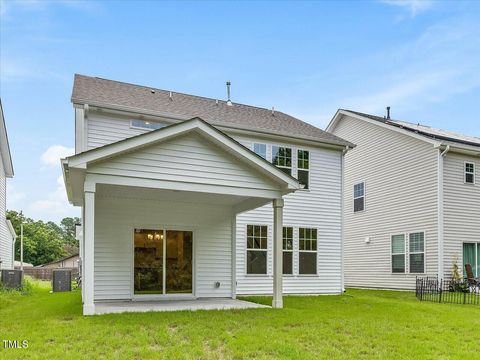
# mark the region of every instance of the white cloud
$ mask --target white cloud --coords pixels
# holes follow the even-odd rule
[[[52,167],[58,166],[60,164],[60,160],[66,157],[74,154],[75,150],[76,149],[72,148],[66,147],[62,145],[53,145],[48,148],[41,156],[41,160],[43,164]]]
[[[413,17],[420,13],[432,8],[434,4],[434,0],[381,0],[381,3],[385,4],[399,7],[408,10],[411,16]]]
[[[57,186],[54,191],[46,195],[43,199],[37,200],[30,204],[28,207],[27,213],[34,218],[43,219],[51,219],[59,222],[63,218],[69,216],[79,216],[79,212],[78,208],[74,208],[68,201],[62,174],[57,179]]]

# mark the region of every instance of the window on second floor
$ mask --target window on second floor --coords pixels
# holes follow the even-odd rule
[[[475,182],[475,164],[470,162],[465,162],[464,177],[464,182],[470,184],[474,184]]]
[[[361,182],[354,185],[354,212],[364,211],[365,207],[365,182]]]
[[[266,159],[267,155],[267,149],[266,144],[256,143],[254,143],[253,148],[254,152],[258,155],[265,159]]]
[[[291,176],[292,166],[292,149],[286,147],[272,146],[272,163],[284,172]]]
[[[135,120],[131,120],[131,127],[138,128],[154,130],[162,128],[166,126],[166,125],[161,123],[148,121],[144,120],[134,119]]]
[[[297,165],[298,179],[300,183],[300,184],[304,185],[304,189],[308,189],[309,187],[309,151],[303,150],[298,150],[297,153]]]

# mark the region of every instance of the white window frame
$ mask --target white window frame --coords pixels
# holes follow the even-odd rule
[[[163,128],[167,126],[168,125],[157,121],[153,121],[141,119],[131,119],[130,122],[130,128],[135,129],[137,129],[151,131],[157,130]],[[149,124],[157,124],[161,125],[159,128],[145,127],[134,125],[134,121],[139,121],[144,123],[148,125]]]
[[[363,180],[358,181],[354,182],[353,187],[353,213],[361,213],[366,211],[366,182]],[[355,211],[355,199],[361,198],[363,197],[363,209],[361,210]],[[361,184],[363,183],[363,196],[357,196],[356,198],[355,193],[355,186]]]
[[[309,191],[311,186],[310,177],[310,173],[311,155],[311,151],[300,148],[296,148],[296,164],[297,176],[297,180],[299,180],[299,171],[305,171],[307,172],[308,184],[308,188],[302,189],[300,190]],[[299,151],[303,151],[308,153],[308,169],[300,168],[299,165]]]
[[[268,145],[265,143],[258,142],[254,142],[252,145],[252,151],[258,155],[266,160],[267,160],[268,149]],[[255,149],[255,145],[258,145],[265,146],[265,157],[264,157],[256,152]]]
[[[427,242],[426,231],[422,230],[418,230],[420,231],[410,231],[407,233],[408,245],[408,274],[411,275],[421,275],[426,273],[427,251]],[[411,234],[415,234],[417,233],[423,233],[423,252],[411,252],[410,249],[410,236]],[[423,272],[411,272],[411,268],[410,255],[412,254],[423,254]]]
[[[302,227],[298,227],[298,276],[303,277],[319,276],[318,275],[318,248],[319,244],[318,235],[319,232],[317,227],[316,227],[300,226]],[[301,250],[300,247],[301,240],[300,230],[303,229],[316,230],[316,249],[314,250]],[[300,255],[302,252],[307,253],[314,253],[316,254],[315,269],[315,273],[307,274],[302,274],[300,271]]]
[[[263,277],[268,276],[269,272],[269,225],[262,223],[249,223],[245,225],[245,240],[244,238],[245,244],[245,275],[249,277]],[[248,226],[261,227],[263,226],[267,228],[267,234],[266,238],[267,244],[267,249],[248,248]],[[266,272],[263,274],[248,273],[248,251],[262,251],[266,252]]]
[[[294,148],[290,146],[282,145],[272,145],[271,150],[271,163],[278,168],[283,169],[290,169],[290,176],[293,176],[294,162]],[[281,148],[290,149],[290,159],[291,163],[290,167],[286,166],[276,165],[274,162],[274,157],[275,159],[274,152],[274,148],[276,147],[280,149]]]
[[[475,185],[475,173],[476,167],[474,162],[470,161],[465,161],[464,164],[464,170],[463,168],[464,174],[464,184],[471,185]],[[473,176],[473,182],[467,182],[466,180],[467,174],[472,174]],[[473,165],[473,172],[467,172],[466,165],[469,164]]]
[[[283,229],[282,230],[282,255],[283,257],[283,253],[288,252],[292,254],[292,264],[291,273],[289,274],[284,274],[283,271],[283,265],[282,268],[282,272],[283,276],[293,276],[294,274],[294,267],[295,269],[294,262],[295,258],[294,257],[294,247],[295,233],[295,229],[293,226],[289,226],[283,226],[283,228],[292,228],[292,239],[291,237],[292,243],[292,247],[290,250],[286,249],[285,248],[285,239],[283,236]]]
[[[408,258],[407,249],[407,240],[408,236],[407,233],[396,233],[390,235],[390,270],[391,274],[396,275],[403,275],[408,274],[407,271],[407,264],[409,265],[407,258]],[[394,254],[392,248],[393,236],[400,236],[398,235],[403,235],[404,239],[404,250],[403,254],[404,258],[404,271],[402,272],[393,272],[393,255],[403,255],[401,254]]]

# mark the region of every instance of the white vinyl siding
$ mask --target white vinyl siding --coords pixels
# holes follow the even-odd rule
[[[310,186],[309,191],[299,191],[284,197],[285,201],[283,222],[284,226],[293,227],[293,274],[285,275],[283,279],[283,291],[288,294],[342,293],[341,270],[341,151],[271,142],[267,142],[267,160],[271,161],[272,157],[271,150],[274,145],[292,148],[292,175],[296,176],[297,168],[297,149],[304,149],[309,151],[310,161]],[[237,278],[237,294],[272,294],[273,275],[273,255],[272,250],[273,228],[273,212],[272,205],[268,204],[260,208],[241,214],[237,216],[237,266],[236,270]],[[254,276],[246,275],[246,224],[268,224],[268,252],[267,275],[263,276]],[[299,275],[299,231],[300,227],[317,229],[317,275]],[[253,144],[256,140],[241,137],[234,138],[253,150]]]
[[[6,179],[1,156],[0,157],[0,261],[3,261],[0,265],[0,269],[13,269],[13,240],[12,238],[6,222]]]
[[[480,186],[477,180],[475,184],[464,184],[464,177],[465,163],[473,163],[478,165],[474,167],[476,181],[479,177],[479,158],[448,152],[444,158],[444,253],[445,277],[450,277],[452,272],[452,265],[455,260],[465,275],[465,270],[462,262],[463,252],[463,243],[476,242],[480,241]]]
[[[356,147],[348,152],[345,157],[344,235],[345,239],[345,285],[352,287],[366,287],[411,289],[415,287],[415,275],[408,272],[409,266],[407,257],[405,274],[391,273],[391,235],[415,232],[418,228],[425,232],[425,273],[430,276],[436,276],[438,270],[437,259],[438,250],[437,235],[437,170],[438,150],[428,143],[415,138],[353,117],[345,116],[334,129],[334,134],[354,143]],[[354,184],[365,181],[368,200],[366,211],[354,213],[354,198],[352,194]],[[371,240],[365,243],[367,236]]]

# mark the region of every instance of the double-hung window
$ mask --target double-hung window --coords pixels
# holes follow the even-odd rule
[[[267,274],[267,259],[268,237],[268,227],[265,225],[247,225],[247,274]]]
[[[293,272],[293,227],[283,227],[283,274],[292,274]]]
[[[299,228],[299,274],[317,274],[317,229],[313,228]]]
[[[425,237],[423,232],[418,232],[416,233],[409,233],[409,263],[410,273],[425,273]]]
[[[475,164],[470,162],[465,162],[464,177],[464,182],[470,184],[474,184],[475,182]]]
[[[391,238],[391,257],[392,273],[405,273],[405,263],[406,265],[405,259],[406,255],[405,250],[405,234],[401,234],[397,235],[393,235]]]
[[[365,207],[365,182],[361,182],[354,185],[354,197],[353,195],[354,201],[354,212],[364,211]]]
[[[300,183],[300,184],[304,185],[304,189],[308,189],[309,187],[309,151],[303,150],[298,150],[297,153],[297,165],[298,179]]]
[[[281,170],[291,176],[292,170],[292,149],[286,147],[272,146],[272,163],[276,166]]]
[[[256,143],[253,144],[253,149],[255,153],[265,159],[266,159],[267,155],[266,146],[266,144]]]

